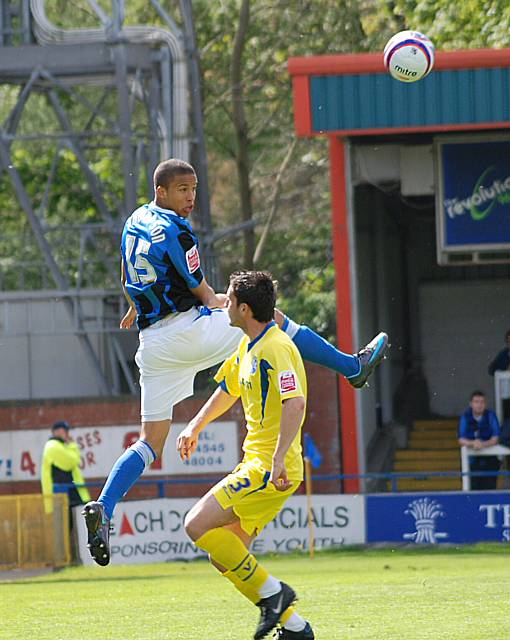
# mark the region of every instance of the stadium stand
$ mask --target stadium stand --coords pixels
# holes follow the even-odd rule
[[[393,471],[397,472],[456,471],[460,472],[460,452],[457,437],[457,429],[458,421],[454,419],[449,420],[415,420],[410,434],[407,449],[396,451]],[[433,477],[424,479],[401,479],[398,484],[399,491],[426,491],[461,490],[461,479],[453,477]]]

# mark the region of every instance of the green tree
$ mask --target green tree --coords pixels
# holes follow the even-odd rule
[[[375,11],[371,11],[366,21],[367,32],[379,46],[383,45],[389,28],[394,31],[402,29],[414,29],[426,33],[433,41],[438,49],[447,50],[474,48],[499,48],[509,46],[510,6],[506,0],[465,0],[457,3],[444,0],[393,0],[386,2],[379,0],[376,4]]]
[[[219,248],[224,272],[251,265],[251,258],[270,215],[267,236],[257,252],[257,267],[270,269],[280,281],[280,304],[317,328],[330,334],[334,332],[334,289],[332,278],[322,276],[333,273],[330,234],[329,175],[327,167],[327,148],[323,140],[295,140],[293,125],[292,91],[287,69],[287,58],[298,55],[363,51],[370,47],[363,25],[363,13],[358,2],[333,3],[322,0],[311,2],[228,1],[213,3],[198,0],[194,5],[204,82],[204,108],[214,216],[220,226],[254,218],[260,223],[254,232],[245,232],[244,251],[240,250],[240,235],[224,240]]]

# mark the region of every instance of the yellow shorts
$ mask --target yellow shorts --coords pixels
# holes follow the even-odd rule
[[[213,494],[223,509],[233,508],[234,512],[239,518],[242,529],[250,535],[258,535],[268,523],[272,521],[281,509],[288,498],[297,490],[302,481],[294,481],[292,486],[285,491],[278,491],[273,484],[269,482],[270,472],[261,469],[247,462],[242,462],[212,489]]]

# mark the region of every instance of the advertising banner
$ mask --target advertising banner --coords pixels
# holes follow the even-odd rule
[[[459,251],[494,251],[510,249],[510,139],[495,139],[472,138],[442,139],[436,140],[436,152],[438,176],[438,189],[437,212],[439,249],[446,252]]]
[[[366,504],[367,543],[380,543],[387,542],[424,544],[494,542],[510,542],[510,492],[494,491],[468,493],[464,492],[423,494],[408,494],[368,496]]]
[[[209,473],[215,475],[232,470],[238,463],[240,459],[237,424],[232,421],[218,422],[212,424],[200,435],[198,448],[191,460],[182,463],[176,451],[176,439],[186,423],[173,424],[162,456],[143,475],[184,474],[188,475]],[[78,445],[81,452],[81,467],[85,479],[106,477],[113,464],[123,451],[139,438],[139,425],[125,425],[120,426],[83,427],[72,429],[70,433]],[[43,448],[51,433],[46,430],[0,431],[0,481],[39,480]]]
[[[129,564],[161,562],[183,559],[191,559],[205,555],[191,542],[184,529],[184,517],[198,499],[165,499],[120,502],[113,517],[114,531],[111,537],[111,548],[112,562],[118,564]],[[363,543],[365,538],[364,500],[363,496],[329,495],[315,495],[313,499],[312,519],[314,531],[315,549],[321,549]],[[284,553],[300,549],[308,550],[309,542],[306,496],[294,496],[289,499],[275,520],[270,523],[252,545],[253,554],[261,554],[271,552]],[[80,513],[81,507],[75,507],[74,512],[79,539],[79,552],[84,565],[93,563],[86,547],[86,530]]]

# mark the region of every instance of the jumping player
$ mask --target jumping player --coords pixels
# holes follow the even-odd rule
[[[130,306],[120,324],[120,328],[130,328],[136,319],[139,330],[139,346],[135,359],[140,371],[141,401],[141,424],[140,439],[125,451],[114,465],[97,501],[88,502],[83,511],[88,532],[88,547],[96,564],[105,565],[110,561],[109,538],[110,522],[115,506],[145,470],[161,455],[171,424],[173,406],[193,393],[193,382],[197,373],[221,362],[235,351],[243,334],[241,329],[231,326],[225,306],[226,294],[215,293],[202,274],[197,238],[188,220],[194,206],[198,180],[193,167],[183,160],[171,159],[158,164],[154,173],[155,200],[138,208],[126,221],[122,236],[121,283]],[[346,354],[338,350],[309,328],[297,324],[275,309],[275,322],[293,341],[304,359],[324,366],[344,375],[355,388],[361,388],[386,353],[388,336],[381,332],[356,355]]]

